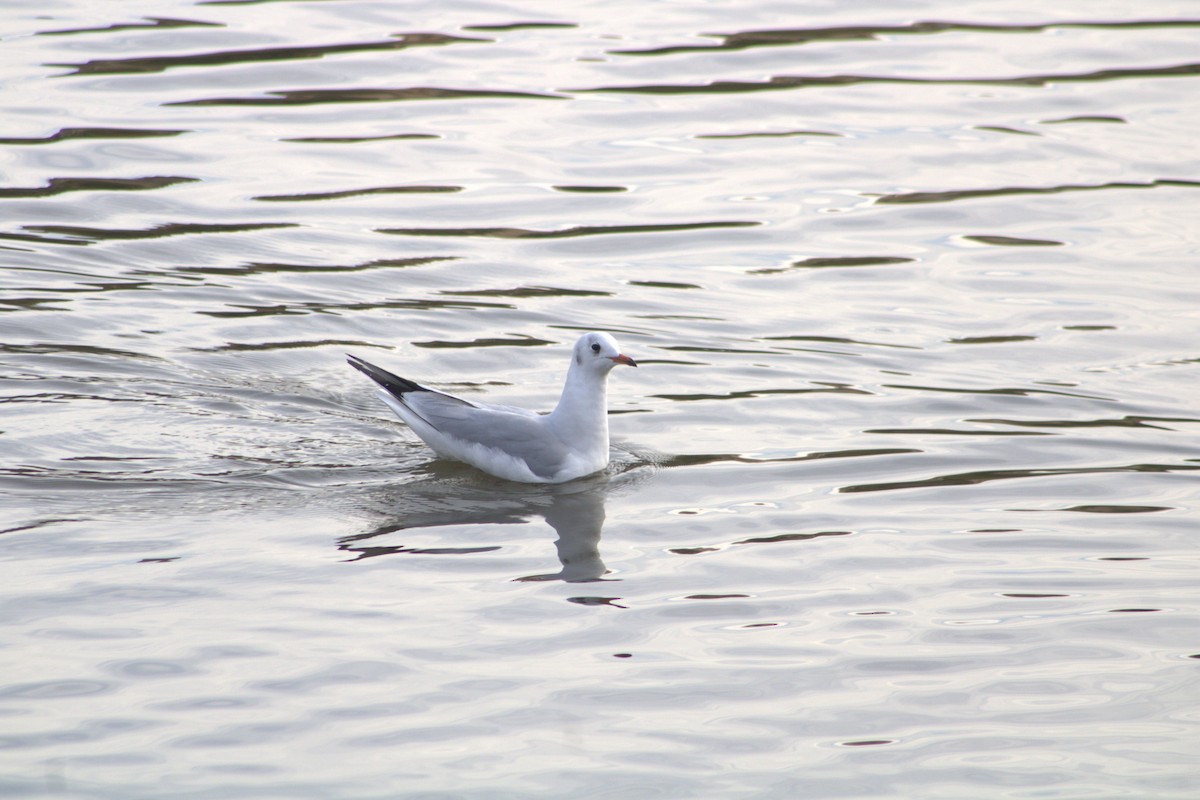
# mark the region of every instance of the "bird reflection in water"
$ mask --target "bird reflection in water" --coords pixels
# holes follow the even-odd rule
[[[424,547],[376,544],[372,541],[393,533],[448,526],[524,524],[540,516],[559,534],[555,545],[561,569],[556,572],[519,577],[517,581],[553,581],[578,582],[601,581],[608,570],[601,557],[599,547],[605,516],[605,501],[617,482],[612,475],[602,474],[562,484],[533,486],[468,477],[468,482],[434,474],[431,479],[390,487],[385,495],[372,501],[391,521],[369,531],[337,540],[339,549],[353,555],[352,561],[393,554],[469,555],[501,550],[500,546]],[[619,598],[572,598],[572,602],[607,605]],[[462,475],[460,467],[445,464],[439,466]]]

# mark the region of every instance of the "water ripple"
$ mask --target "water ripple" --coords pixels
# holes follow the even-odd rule
[[[824,137],[841,138],[844,134],[823,131],[805,130],[794,130],[788,131],[754,132],[722,134],[704,134],[698,135],[694,138],[701,139],[719,140],[726,139],[780,138],[803,137]]]
[[[145,22],[135,23],[116,23],[101,27],[62,29],[40,31],[35,35],[42,36],[52,36],[133,31],[172,29],[196,27],[223,28],[224,24],[212,22],[160,17],[144,17]]]
[[[321,313],[395,309],[424,310],[451,309],[492,309],[515,308],[512,304],[462,301],[442,301],[427,299],[395,299],[367,302],[338,303],[313,301],[298,303],[262,304],[228,303],[229,311],[196,310],[196,313],[218,318],[233,318]]]
[[[112,229],[78,226],[50,225],[35,225],[25,226],[25,230],[71,237],[78,243],[92,243],[100,241],[154,239],[184,235],[218,233],[231,233],[295,227],[295,223],[206,223],[183,222],[179,223],[164,223],[145,229]],[[11,234],[0,234],[0,238],[17,238]],[[69,240],[55,240],[60,242]]]
[[[478,338],[468,341],[448,341],[444,340],[412,341],[413,346],[432,349],[473,349],[483,347],[532,347],[556,344],[548,340],[531,337],[514,337],[510,338],[490,337],[488,338]]]
[[[415,796],[842,796],[958,798],[1045,794],[1189,800],[1194,646],[1196,491],[1197,256],[1197,30],[1187,0],[1162,0],[1141,19],[1079,0],[1033,13],[990,2],[802,6],[792,3],[418,4],[249,0],[193,3],[176,19],[118,4],[60,0],[7,9],[0,193],[0,543],[11,580],[0,579],[0,670],[1,747],[18,756],[0,777],[0,795],[147,797],[157,786],[190,797],[376,797],[390,785]],[[595,479],[551,488],[509,484],[436,457],[344,365],[345,349],[383,348],[408,374],[444,377],[438,386],[536,409],[553,403],[578,331],[613,330],[644,366],[609,385],[614,463]]]
[[[969,387],[939,386],[927,386],[903,384],[885,384],[883,388],[911,390],[927,392],[977,395],[1023,396],[1040,395],[1060,396],[1094,400],[1113,400],[1114,398],[1078,392],[1071,392],[1060,390],[1020,387],[977,388]]]
[[[1053,240],[997,235],[969,235],[961,237],[965,240],[995,246],[1051,247],[1064,245],[1064,242]]]
[[[838,488],[838,493],[858,493],[935,487],[976,485],[991,482],[1052,476],[1115,473],[1168,473],[1200,471],[1200,466],[1188,464],[1164,464],[1140,463],[1113,467],[1077,467],[987,470],[941,475],[913,480],[851,485]]]
[[[463,30],[504,32],[521,30],[540,29],[569,29],[578,28],[578,24],[566,22],[534,21],[499,24],[480,24],[463,26]]]
[[[801,455],[776,457],[762,456],[753,456],[741,454],[681,454],[662,458],[658,464],[665,468],[697,466],[718,463],[743,463],[748,464],[789,463],[831,459],[871,457],[886,455],[922,454],[923,450],[907,448],[869,448],[860,449],[806,453]]]
[[[372,42],[309,46],[299,46],[210,52],[176,56],[160,56],[116,59],[98,59],[80,63],[53,63],[46,66],[73,68],[66,75],[150,74],[183,67],[208,67],[247,63],[318,59],[333,55],[379,51],[397,51],[419,46],[445,45],[466,42],[489,42],[489,39],[459,37],[440,34],[394,34],[395,40]]]
[[[46,186],[30,188],[10,188],[0,187],[0,198],[36,198],[52,196],[70,192],[89,191],[141,191],[157,189],[179,184],[198,181],[199,178],[175,176],[149,176],[137,178],[51,178]]]
[[[93,127],[69,127],[61,128],[51,135],[43,137],[0,137],[0,145],[42,145],[71,140],[88,139],[130,139],[171,137],[190,132],[186,130],[167,129]]]
[[[442,138],[440,135],[427,133],[398,133],[369,136],[317,136],[284,138],[280,141],[303,143],[346,144],[399,140],[434,140]]]
[[[797,269],[815,269],[857,267],[869,267],[902,264],[916,262],[913,258],[890,256],[847,256],[843,257],[812,257],[793,262],[788,267],[762,268],[749,270],[747,274],[757,274],[761,275],[782,273]]]
[[[669,232],[719,228],[753,227],[763,224],[755,221],[713,221],[707,222],[660,224],[593,226],[578,226],[556,230],[539,230],[510,227],[437,228],[412,228],[378,229],[378,233],[418,236],[480,237],[511,239],[558,239],[602,235]]]
[[[768,29],[725,34],[702,34],[722,40],[713,44],[671,46],[643,49],[615,49],[607,52],[617,55],[657,56],[718,51],[734,51],[762,47],[775,47],[839,41],[869,41],[904,35],[935,35],[945,33],[995,33],[999,34],[1040,33],[1060,28],[1105,29],[1187,28],[1200,26],[1200,20],[1182,18],[1178,19],[1111,21],[1065,21],[1031,24],[993,24],[939,21],[918,21],[902,25],[836,26],[817,28]]]
[[[1193,188],[1200,187],[1200,181],[1175,179],[1158,179],[1146,182],[1112,182],[1099,184],[1065,185],[1042,187],[1006,187],[983,189],[924,192],[913,192],[883,195],[875,198],[877,204],[913,204],[946,202],[992,196],[1056,194],[1067,192],[1090,191],[1116,189],[1132,189],[1153,188],[1163,186]],[[1001,243],[1012,244],[1032,244],[1032,240],[1006,239]],[[999,237],[964,237],[976,240],[991,239],[985,243],[996,244]],[[1036,244],[1061,244],[1058,242],[1038,242]]]
[[[1098,428],[1116,427],[1121,428],[1149,428],[1161,430],[1177,430],[1167,425],[1152,423],[1200,423],[1200,418],[1184,417],[1164,417],[1133,415],[1127,415],[1119,418],[1105,418],[1080,420],[1058,419],[1020,420],[1000,418],[990,418],[968,419],[967,422],[1037,428],[1042,427],[1059,429]]]
[[[533,92],[475,89],[458,89],[439,87],[409,87],[403,88],[311,89],[271,91],[264,97],[224,97],[166,102],[166,106],[298,106],[334,103],[364,103],[433,100],[490,99],[568,99],[561,95]]]
[[[185,266],[173,267],[171,271],[184,274],[217,275],[271,275],[277,273],[333,273],[338,274],[385,269],[410,267],[457,260],[456,256],[425,256],[405,258],[383,258],[355,264],[313,264],[258,262],[235,266]]]
[[[454,296],[495,297],[528,298],[557,297],[607,297],[614,296],[612,292],[545,286],[521,286],[509,289],[502,288],[488,289],[464,290],[441,290],[438,294]]]
[[[647,84],[608,86],[578,87],[562,90],[573,94],[596,93],[618,93],[662,95],[721,94],[853,86],[867,84],[1006,86],[1039,87],[1060,83],[1096,82],[1171,77],[1190,77],[1200,74],[1200,63],[1188,63],[1153,67],[1104,69],[1073,73],[1050,73],[988,78],[978,77],[953,77],[937,78],[854,74],[844,75],[807,76],[777,75],[762,81],[718,80],[700,84]]]
[[[327,200],[378,194],[419,194],[452,193],[462,191],[464,187],[447,185],[408,185],[402,186],[377,187],[329,192],[276,195],[264,195],[253,197],[252,200],[271,202],[298,202]]]

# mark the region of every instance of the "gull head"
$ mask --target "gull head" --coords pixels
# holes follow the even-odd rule
[[[611,335],[601,332],[591,332],[582,336],[575,344],[573,358],[578,367],[603,375],[618,364],[636,367],[637,363],[630,357],[621,353],[618,343]]]

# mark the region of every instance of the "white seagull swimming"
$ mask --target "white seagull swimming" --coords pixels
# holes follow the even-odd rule
[[[575,344],[564,387],[555,410],[543,415],[518,407],[479,403],[431,389],[400,377],[349,354],[348,363],[375,381],[380,398],[439,456],[467,463],[498,478],[527,483],[561,483],[589,475],[606,467],[609,461],[609,436],[606,402],[606,382],[609,371],[618,364],[637,367],[635,360],[621,353],[617,340],[607,333],[591,332],[581,336]]]

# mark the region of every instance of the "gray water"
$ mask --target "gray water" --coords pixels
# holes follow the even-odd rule
[[[1200,781],[1200,630],[1196,540],[1200,527],[1200,150],[1200,11],[1194,2],[603,2],[16,2],[0,10],[0,400],[0,795],[6,798],[949,798],[1193,798]],[[606,473],[555,488],[510,484],[434,458],[342,360],[348,350],[413,379],[470,397],[547,409],[555,402],[572,340],[590,328],[611,331],[641,366],[610,379],[614,461]]]

